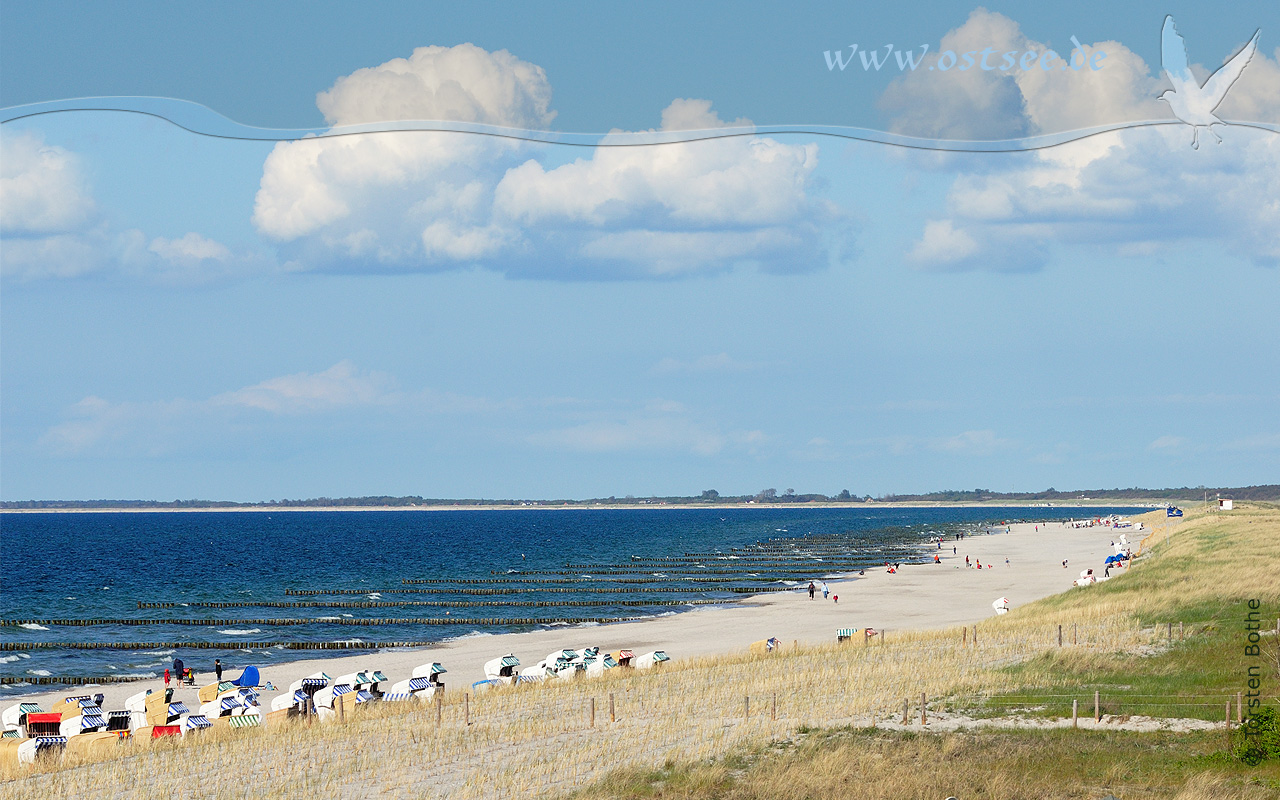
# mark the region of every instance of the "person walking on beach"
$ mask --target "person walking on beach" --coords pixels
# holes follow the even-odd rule
[[[164,673],[164,684],[166,689],[169,688],[171,676],[170,675],[170,670],[167,668],[165,668]]]
[[[828,599],[829,595],[829,588],[827,584],[823,581],[822,587],[822,591],[824,600]]]
[[[221,682],[223,669],[221,664],[220,659],[215,659],[215,663],[214,667],[216,679],[219,682]]]
[[[811,581],[808,586],[808,594],[811,601],[815,599],[815,593],[816,589],[815,584]]]
[[[967,554],[966,559],[966,568],[969,568],[971,565],[970,558]]]

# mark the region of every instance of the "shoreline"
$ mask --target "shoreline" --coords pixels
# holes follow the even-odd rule
[[[508,511],[628,510],[735,510],[871,509],[878,508],[999,508],[1024,509],[1055,508],[1061,509],[1132,508],[1162,508],[1174,501],[1147,499],[1131,501],[1088,500],[1065,503],[1029,502],[958,502],[944,501],[843,503],[697,504],[626,504],[456,505],[384,506],[283,506],[277,507],[245,506],[179,508],[116,508],[106,507],[21,509],[15,508],[0,508],[0,514],[132,513],[196,513],[350,512]]]
[[[431,647],[303,659],[274,664],[256,654],[252,663],[280,690],[296,679],[317,671],[335,675],[380,668],[395,683],[420,664],[438,660],[446,667],[449,692],[469,691],[471,683],[482,680],[485,661],[513,652],[525,667],[538,663],[549,651],[599,645],[603,652],[664,650],[676,660],[746,652],[750,644],[770,637],[809,644],[833,641],[837,628],[872,628],[878,631],[940,629],[994,618],[993,599],[1008,596],[1011,608],[1070,589],[1081,568],[1092,567],[1100,573],[1102,560],[1113,551],[1109,543],[1118,535],[1109,527],[1071,528],[1065,522],[1027,523],[1009,525],[1010,532],[972,535],[944,543],[945,549],[925,549],[922,555],[937,553],[942,563],[907,564],[895,575],[878,568],[861,577],[848,574],[826,579],[832,594],[841,600],[808,599],[803,590],[750,595],[715,606],[661,614],[641,620],[603,624],[569,625],[505,634],[463,634]],[[161,678],[95,686],[7,687],[4,704],[21,700],[47,706],[69,695],[106,694],[105,709],[122,708],[125,698],[140,691],[164,687]],[[198,688],[213,679],[211,664],[189,659],[187,665],[197,670],[197,687],[179,687],[174,699],[193,702]],[[990,570],[965,569],[965,556],[991,566]],[[224,680],[239,676],[240,667],[227,667]],[[264,692],[264,709],[275,695]]]

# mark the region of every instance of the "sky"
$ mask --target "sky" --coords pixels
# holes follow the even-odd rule
[[[224,8],[202,4],[132,4],[128,8],[9,2],[0,15],[0,383],[0,499],[268,499],[373,495],[549,498],[780,491],[873,494],[979,487],[1007,491],[1125,486],[1246,485],[1280,481],[1280,10],[1175,3],[1037,7],[945,2],[902,8],[829,3],[779,11],[773,4],[674,4],[510,9],[494,4],[382,4],[372,12],[316,3]],[[420,119],[582,135],[583,147],[422,130],[276,141],[223,138],[185,130],[158,116],[109,110],[26,115],[15,106],[94,96],[154,96],[197,102],[228,119],[228,130],[314,128]],[[1172,85],[1160,68],[1164,15],[1173,15],[1198,82],[1259,36],[1217,112],[1228,123],[1194,135],[1157,96]],[[818,134],[816,126],[843,126],[937,141],[1064,141],[1027,152],[942,152]],[[744,129],[745,136],[622,148],[626,132]],[[1038,68],[1045,49],[1068,54],[1081,43],[1079,69]],[[986,48],[1012,70],[953,67]],[[899,65],[902,50],[923,54],[917,69]]]

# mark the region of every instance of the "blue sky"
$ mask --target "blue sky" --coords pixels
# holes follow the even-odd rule
[[[1187,125],[1128,129],[1033,153],[937,154],[805,134],[767,135],[646,148],[570,148],[420,132],[279,143],[206,138],[141,115],[77,111],[4,123],[0,247],[0,496],[4,498],[267,498],[377,494],[513,497],[779,491],[882,493],[978,486],[1003,489],[1274,483],[1280,473],[1280,135],[1239,126],[1217,127],[1225,142],[1193,150]],[[1039,9],[940,3],[910,12],[827,4],[788,14],[737,4],[593,12],[389,5],[372,13],[282,3],[230,23],[195,6],[121,12],[10,2],[0,14],[0,106],[89,95],[163,95],[198,101],[243,124],[303,128],[418,116],[567,132],[703,129],[732,123],[852,125],[947,139],[1006,138],[1172,116],[1160,101],[1159,25],[1172,12],[1194,63],[1213,71],[1261,28],[1258,51],[1218,111],[1228,120],[1280,124],[1280,14],[1185,5]],[[851,44],[1042,50],[1074,37],[1107,57],[1097,74],[829,71],[822,52]]]

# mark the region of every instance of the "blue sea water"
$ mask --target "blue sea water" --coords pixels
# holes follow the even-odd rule
[[[285,649],[283,642],[418,642],[539,627],[515,619],[571,620],[588,616],[613,619],[679,612],[692,600],[733,602],[731,587],[782,588],[850,569],[918,557],[920,546],[933,537],[1018,519],[1054,520],[1143,511],[1131,508],[802,508],[781,506],[726,509],[558,509],[342,512],[38,513],[0,514],[0,621],[39,620],[35,625],[0,627],[2,642],[216,643],[217,648],[51,649],[0,652],[0,678],[23,679],[29,676],[155,676],[178,656],[199,669],[220,658],[228,668],[334,655],[339,652]],[[207,608],[198,603],[347,602],[484,601],[483,607],[393,606],[370,608],[320,606]],[[47,622],[70,619],[161,620],[161,624],[74,626]],[[369,626],[340,623],[369,618],[449,619],[449,626],[402,622]],[[530,607],[509,602],[594,601],[603,605]],[[290,626],[236,621],[263,618],[305,620]],[[225,620],[217,625],[175,624],[176,620]],[[30,687],[4,686],[0,695],[31,691]],[[172,608],[139,608],[139,603],[173,603]],[[503,594],[467,594],[460,590],[500,590]],[[317,590],[346,592],[305,595],[289,593]],[[689,562],[660,561],[690,555]]]

